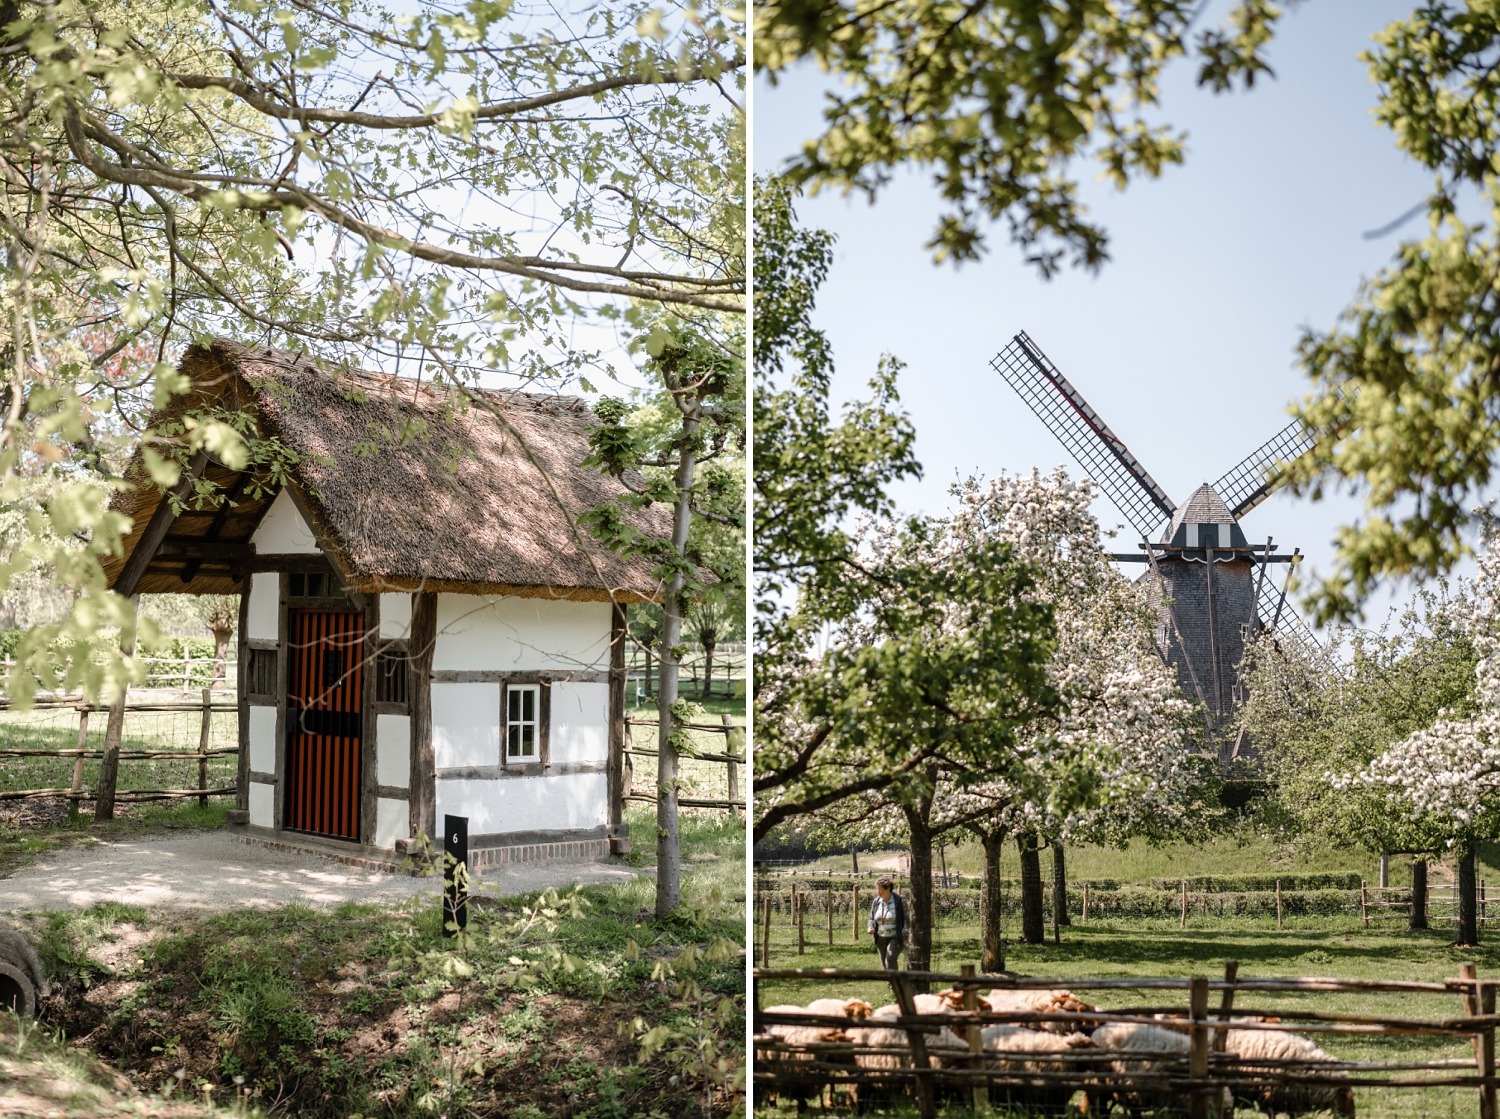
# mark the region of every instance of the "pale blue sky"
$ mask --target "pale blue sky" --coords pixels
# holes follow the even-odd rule
[[[1189,132],[1187,164],[1120,193],[1086,175],[1084,197],[1111,233],[1111,261],[1097,277],[1074,271],[1043,283],[995,228],[986,260],[959,268],[934,266],[921,244],[931,235],[937,200],[924,174],[905,174],[873,205],[829,193],[800,201],[800,220],[838,233],[836,262],[819,300],[817,320],[832,339],[843,393],[857,394],[883,351],[907,362],[900,395],[918,430],[917,452],[926,477],[894,489],[904,510],[940,512],[955,476],[1067,465],[1075,477],[1080,469],[987,363],[1016,330],[1026,329],[1176,502],[1226,471],[1287,423],[1286,406],[1308,388],[1293,364],[1300,327],[1328,327],[1354,296],[1359,280],[1389,262],[1401,237],[1421,235],[1425,218],[1377,241],[1363,238],[1421,201],[1431,181],[1372,119],[1375,91],[1358,56],[1381,26],[1410,13],[1414,0],[1317,0],[1289,11],[1269,57],[1277,76],[1247,93],[1215,96],[1194,86],[1192,63],[1178,63],[1163,85],[1164,118]],[[752,110],[756,169],[774,169],[817,128],[822,76],[810,67],[785,76],[776,88],[758,81]],[[1318,569],[1329,566],[1334,526],[1359,516],[1360,502],[1343,497],[1313,504],[1282,492],[1248,514],[1243,523],[1252,542],[1274,535],[1279,551],[1299,545]],[[1124,520],[1103,498],[1095,506],[1106,526]],[[1383,595],[1372,604],[1372,621],[1386,610]],[[1207,17],[1216,20],[1229,5],[1217,0]]]

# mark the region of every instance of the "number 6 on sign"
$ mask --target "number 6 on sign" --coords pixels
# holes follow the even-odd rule
[[[468,874],[467,861],[468,856],[467,817],[445,815],[444,822],[445,841],[444,846],[444,867],[443,932],[445,937],[455,935],[467,925]]]

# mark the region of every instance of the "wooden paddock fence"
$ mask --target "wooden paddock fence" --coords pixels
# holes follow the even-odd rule
[[[756,995],[753,1016],[754,1079],[757,1097],[778,1092],[804,1098],[841,1089],[864,1109],[870,1099],[912,1094],[924,1119],[932,1119],[941,1100],[981,1111],[1011,1090],[1083,1091],[1097,1100],[1117,1092],[1161,1091],[1175,1102],[1187,1099],[1190,1119],[1214,1116],[1225,1088],[1246,1099],[1268,1090],[1322,1087],[1380,1089],[1469,1089],[1476,1093],[1479,1119],[1497,1119],[1495,1052],[1497,980],[1480,980],[1473,964],[1461,964],[1458,977],[1438,982],[1288,978],[1241,978],[1237,961],[1227,961],[1223,978],[1032,979],[980,974],[970,965],[959,974],[852,969],[755,969]],[[1185,1032],[1190,1045],[1186,1055],[1082,1046],[1049,1056],[1018,1052],[1009,1068],[1000,1068],[1001,1052],[985,1056],[979,1032],[996,1023],[1090,1033],[1105,1022],[1148,1024]],[[1455,1016],[1427,1019],[1245,1006],[1238,996],[1280,992],[1450,995],[1458,1000]],[[1371,1061],[1241,1058],[1225,1050],[1228,1030],[1284,1030],[1319,1037],[1391,1038],[1392,1060]],[[764,981],[805,981],[813,997],[838,997],[839,984],[876,980],[890,984],[898,1016],[879,1020],[765,1010],[760,992]],[[1139,993],[1156,1004],[1089,1010],[1032,1012],[979,1010],[980,988]],[[1403,1039],[1417,1036],[1469,1039],[1473,1057],[1418,1060],[1403,1054]],[[962,1008],[943,1013],[918,1013],[915,998],[918,987],[946,986],[962,992]],[[849,1039],[798,1044],[769,1032],[771,1026],[813,1026],[849,1032]],[[859,1029],[873,1025],[906,1032],[905,1049],[862,1044]],[[929,1052],[928,1038],[949,1030],[968,1051]],[[1129,1072],[1110,1067],[1120,1060],[1139,1063]],[[860,1062],[860,1057],[884,1057],[883,1068]]]
[[[109,716],[110,707],[78,701],[40,701],[29,707],[29,712],[76,712],[77,729],[75,746],[64,750],[9,746],[10,737],[0,732],[0,757],[73,759],[72,781],[69,787],[58,787],[0,791],[0,801],[61,797],[70,801],[71,808],[76,812],[82,802],[108,796],[117,803],[160,801],[198,797],[200,805],[206,807],[209,797],[236,796],[236,786],[209,788],[208,777],[209,758],[239,754],[238,747],[210,747],[212,719],[216,712],[237,713],[237,702],[209,688],[203,688],[197,701],[126,701],[122,715],[141,714],[201,713],[197,750],[145,749],[121,749],[118,731],[112,748],[119,760],[161,760],[198,761],[198,787],[186,789],[88,789],[84,787],[84,763],[88,760],[102,760],[112,749],[107,736],[104,748],[87,749],[91,723],[97,728],[100,718]],[[12,707],[8,701],[0,700],[0,716]]]
[[[701,723],[684,723],[683,728],[698,734],[724,737],[723,752],[685,752],[680,755],[682,759],[711,763],[722,763],[725,767],[725,798],[713,798],[678,796],[679,807],[712,809],[743,814],[746,805],[742,789],[741,767],[745,765],[745,732],[743,727],[734,724],[730,715],[724,713],[719,724]],[[644,749],[634,746],[632,727],[659,728],[659,720],[638,718],[627,712],[625,717],[626,759],[638,757],[650,759],[651,771],[632,778],[624,800],[656,804],[654,767],[659,755],[656,749]]]
[[[757,871],[755,889],[761,959],[768,967],[773,930],[795,930],[797,955],[805,954],[808,945],[825,938],[830,947],[848,926],[851,943],[862,941],[865,913],[875,897],[875,883],[882,871],[857,876],[846,873],[820,875]],[[1362,881],[1358,890],[1330,888],[1302,891],[1282,890],[1282,879],[1275,879],[1272,890],[1189,890],[1187,879],[1181,879],[1175,891],[1156,889],[1165,909],[1167,897],[1181,928],[1193,917],[1212,919],[1218,912],[1246,902],[1241,915],[1274,915],[1278,929],[1284,927],[1288,909],[1295,914],[1302,894],[1337,895],[1337,913],[1359,916],[1364,924],[1393,920],[1410,921],[1413,897],[1411,887],[1376,887]],[[983,895],[982,883],[973,876],[933,872],[935,927],[977,922]],[[1043,911],[1055,927],[1115,916],[1098,905],[1102,894],[1085,881],[1064,891],[1065,901],[1059,910],[1053,882],[1043,879]],[[1457,886],[1428,883],[1425,912],[1428,925],[1459,921]],[[1008,914],[1020,913],[1019,883],[1006,879],[1001,910]],[[1500,925],[1500,916],[1487,914],[1487,881],[1478,882],[1478,915],[1481,926]],[[900,892],[909,887],[908,877],[892,875]],[[1314,916],[1334,916],[1333,911],[1319,911]]]

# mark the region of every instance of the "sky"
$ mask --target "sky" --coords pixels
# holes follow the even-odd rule
[[[1043,282],[996,227],[986,259],[959,267],[934,265],[923,243],[932,234],[938,199],[924,174],[904,173],[874,204],[830,192],[799,201],[800,222],[838,234],[834,266],[818,300],[816,320],[832,341],[842,395],[858,396],[882,352],[906,362],[899,392],[917,430],[916,452],[925,477],[891,488],[904,512],[941,513],[949,507],[948,487],[957,477],[1063,466],[1076,478],[1082,471],[988,363],[1017,330],[1026,330],[1176,502],[1223,474],[1288,423],[1287,406],[1310,388],[1295,366],[1295,346],[1303,328],[1329,329],[1356,295],[1359,282],[1390,262],[1401,238],[1423,235],[1425,217],[1380,238],[1366,238],[1421,202],[1432,181],[1373,119],[1376,90],[1358,56],[1381,27],[1410,13],[1413,0],[1322,0],[1291,8],[1268,55],[1276,79],[1259,79],[1253,91],[1218,96],[1195,87],[1191,61],[1177,63],[1162,82],[1163,117],[1188,133],[1186,164],[1118,193],[1081,166],[1084,199],[1111,234],[1111,260],[1097,276],[1073,270]],[[818,129],[823,76],[810,65],[755,87],[753,160],[757,171],[774,170]],[[1252,543],[1274,536],[1278,552],[1300,547],[1309,562],[1303,573],[1331,567],[1334,529],[1361,516],[1362,501],[1344,494],[1316,504],[1281,491],[1248,514],[1241,523]],[[1372,598],[1366,619],[1377,622],[1409,586]],[[1094,508],[1105,527],[1125,520],[1102,496]],[[1135,536],[1127,529],[1112,548],[1134,552]],[[1230,5],[1217,0],[1207,14],[1216,21]]]

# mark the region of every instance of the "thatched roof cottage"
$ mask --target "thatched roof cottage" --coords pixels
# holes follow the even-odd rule
[[[304,356],[219,340],[189,349],[180,367],[193,388],[157,421],[209,411],[246,418],[271,454],[239,471],[200,453],[170,496],[149,482],[139,452],[116,506],[133,519],[122,554],[105,565],[112,586],[122,593],[239,593],[239,803],[248,833],[264,839],[330,845],[344,853],[386,853],[449,813],[468,817],[473,864],[539,855],[588,855],[603,851],[622,823],[625,604],[656,599],[660,589],[646,562],[612,554],[577,525],[580,513],[621,493],[621,483],[581,464],[593,418],[583,401],[567,397],[484,391],[463,396],[406,379],[323,366]],[[669,536],[667,518],[638,514],[639,528]]]

